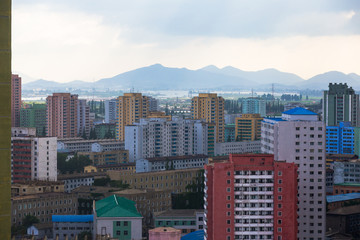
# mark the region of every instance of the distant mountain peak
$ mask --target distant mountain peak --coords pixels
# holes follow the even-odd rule
[[[207,66],[206,66],[198,70],[213,71],[217,71],[221,69],[214,65],[209,65]]]

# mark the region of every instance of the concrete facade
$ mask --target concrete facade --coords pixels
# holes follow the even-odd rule
[[[360,154],[359,149],[360,151],[360,135],[359,137],[360,128],[351,126],[351,122],[340,122],[338,126],[326,126],[326,154],[355,154],[359,156]]]
[[[112,99],[110,100],[106,100],[105,103],[105,123],[115,123],[118,115],[117,107],[117,103],[118,104],[116,99]]]
[[[78,100],[77,115],[77,136],[81,136],[86,135],[84,136],[89,137],[90,135],[91,126],[90,123],[90,106],[87,105],[87,101],[84,99],[80,99]]]
[[[216,143],[216,148],[215,152],[217,157],[218,156],[227,155],[237,153],[260,153],[261,151],[261,142],[262,141],[258,140],[256,141],[252,141],[232,142]]]
[[[12,123],[12,127],[20,127],[20,111],[22,103],[21,96],[21,77],[18,76],[20,75],[12,74],[11,81],[11,113]]]
[[[252,97],[248,98],[240,99],[238,100],[241,101],[242,105],[242,113],[245,114],[260,114],[261,117],[265,117],[266,115],[266,101],[258,98],[251,98]]]
[[[325,124],[317,119],[317,114],[302,108],[295,108],[283,113],[282,118],[265,118],[262,123],[262,137],[261,141],[262,145],[261,149],[263,153],[267,153],[274,154],[274,159],[280,161],[285,161],[291,163],[295,163],[298,167],[298,195],[299,199],[298,210],[298,222],[299,226],[298,239],[301,240],[310,239],[325,240],[326,194],[325,163]]]
[[[242,114],[242,117],[238,118],[235,119],[235,137],[236,141],[251,141],[260,140],[261,136],[261,121],[264,119],[259,115],[261,114]]]

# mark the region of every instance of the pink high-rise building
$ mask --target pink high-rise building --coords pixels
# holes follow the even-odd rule
[[[20,119],[21,99],[21,77],[19,77],[19,75],[12,74],[11,85],[11,126],[14,127],[19,127],[20,125]]]
[[[78,95],[72,95],[69,93],[53,93],[53,95],[47,97],[47,136],[55,136],[59,138],[65,138],[76,137],[78,133]]]

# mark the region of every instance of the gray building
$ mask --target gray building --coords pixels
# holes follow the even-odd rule
[[[118,103],[117,99],[112,99],[110,100],[106,100],[105,103],[105,123],[116,123],[116,119],[118,118],[117,111],[117,103]]]
[[[53,239],[57,239],[55,238],[58,237],[58,240],[73,239],[77,236],[82,232],[88,232],[92,233],[93,231],[93,215],[54,215],[52,216],[53,228]]]
[[[208,163],[208,157],[205,155],[190,155],[186,156],[182,156],[160,157],[150,158],[144,159],[140,159],[136,161],[136,173],[145,172],[154,172],[166,170],[176,170],[180,169],[199,168],[203,166]]]
[[[261,142],[262,141],[259,140],[255,141],[248,141],[234,142],[230,142],[216,143],[216,145],[215,152],[216,156],[226,155],[238,153],[260,153],[261,151]]]

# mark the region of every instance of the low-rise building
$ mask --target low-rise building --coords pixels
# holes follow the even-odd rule
[[[70,192],[74,189],[78,187],[83,185],[88,186],[92,186],[96,178],[103,178],[107,175],[103,172],[92,172],[90,173],[81,173],[67,174],[63,174],[58,176],[58,180],[63,182],[64,186],[65,192]]]
[[[199,230],[204,229],[204,210],[186,209],[172,209],[157,215],[154,217],[155,227],[170,227],[181,230],[182,236],[195,231]]]
[[[118,195],[116,196],[124,197],[135,202],[138,210],[144,218],[143,224],[148,227],[154,226],[153,219],[154,215],[160,212],[166,211],[171,208],[171,190],[157,189],[127,189],[120,191],[114,192],[112,193]]]
[[[43,193],[56,192],[63,193],[64,191],[64,183],[59,181],[58,182],[42,181],[31,181],[27,182],[17,183],[11,185],[11,196],[16,196],[27,195]]]
[[[181,236],[181,231],[177,229],[169,227],[157,227],[157,228],[149,230],[149,240],[180,240]]]
[[[53,224],[51,223],[36,223],[38,224],[34,224],[27,228],[27,235],[35,237],[34,238],[34,240],[42,240],[46,238],[44,237],[51,238],[53,237]]]
[[[334,184],[349,183],[360,183],[360,162],[357,158],[357,160],[351,160],[345,161],[347,160],[339,161],[334,161],[332,164],[332,168],[334,171],[333,180],[334,178]]]
[[[131,188],[142,189],[152,189],[156,188],[163,189],[168,189],[175,193],[179,193],[186,192],[186,186],[194,181],[196,177],[203,176],[203,168],[191,168],[193,169],[173,170],[163,171],[157,172],[153,172],[135,173],[131,171],[107,171],[108,176],[113,180],[121,180],[124,184],[129,184]]]
[[[142,240],[142,217],[136,208],[135,202],[132,201],[125,198],[114,195],[108,197],[101,200],[96,201],[93,211],[94,213],[94,235],[95,239],[102,239],[102,237],[108,236],[112,239],[125,240],[125,239],[138,240]]]
[[[208,159],[206,155],[189,155],[185,156],[181,156],[163,157],[157,157],[144,159],[140,159],[136,161],[136,173],[147,172],[153,172],[167,170],[189,169],[190,168],[201,168],[208,163]]]
[[[53,239],[62,240],[73,239],[81,233],[84,232],[88,232],[92,233],[93,231],[93,215],[54,215],[52,216],[53,228]]]
[[[330,211],[346,206],[353,205],[359,205],[360,203],[360,193],[346,193],[348,194],[343,194],[327,196],[326,198],[327,200],[327,209]]]
[[[261,151],[261,141],[259,140],[257,141],[250,141],[232,142],[216,143],[216,146],[215,153],[217,156],[233,154],[238,153],[260,153]]]
[[[353,154],[326,154],[326,167],[328,168],[332,168],[332,166],[333,162],[338,161],[350,161],[359,159],[359,157],[357,155]]]
[[[84,156],[89,157],[89,158],[95,166],[100,165],[113,165],[123,163],[127,163],[129,159],[128,152],[128,150],[113,150],[115,151],[87,152],[78,152],[79,157],[80,156]]]
[[[333,187],[333,194],[335,195],[339,194],[354,193],[360,193],[360,183],[342,183],[340,184],[334,184]]]
[[[110,165],[104,165],[92,166],[88,166],[84,167],[84,171],[85,173],[98,172],[106,172],[110,170],[123,170],[130,171],[135,173],[136,171],[136,167],[135,162],[130,163],[129,161],[129,163],[125,163]]]
[[[356,239],[355,237],[359,236],[360,232],[360,207],[357,205],[353,206],[349,206],[340,208],[327,212],[326,217],[326,227],[327,229],[331,229],[332,232],[336,232],[344,234],[351,234],[353,237],[352,239]],[[340,238],[343,239],[345,238]]]
[[[82,138],[77,138],[68,138],[58,139],[57,145],[57,149],[58,151],[79,152],[98,152],[105,151],[120,150],[124,150],[124,142],[121,142],[114,139],[93,139],[85,140]]]
[[[63,214],[77,214],[78,202],[78,195],[65,193],[42,193],[38,194],[19,196],[11,197],[12,205],[11,209],[12,213],[11,217],[13,225],[21,225],[23,218],[27,215],[32,215],[36,217],[40,220],[40,223],[50,223],[52,215]]]

